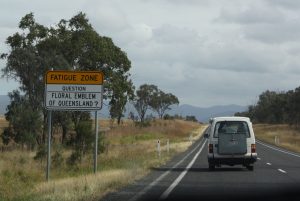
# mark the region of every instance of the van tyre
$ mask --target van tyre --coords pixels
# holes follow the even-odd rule
[[[246,166],[249,171],[253,171],[254,170],[254,166],[253,165],[249,165],[247,166]]]
[[[211,171],[215,170],[215,165],[211,163],[209,163],[209,170]]]

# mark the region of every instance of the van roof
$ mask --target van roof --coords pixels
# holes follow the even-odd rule
[[[250,123],[250,118],[246,117],[232,116],[228,117],[215,117],[210,119],[213,121],[242,121],[240,120],[245,121],[249,121]]]

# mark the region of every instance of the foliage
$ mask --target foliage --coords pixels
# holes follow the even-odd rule
[[[40,145],[38,148],[38,149],[35,156],[34,155],[34,160],[39,160],[41,163],[41,165],[43,161],[46,160],[47,152],[46,146],[44,145]]]
[[[174,95],[170,93],[166,93],[160,90],[158,90],[158,91],[154,93],[152,99],[150,103],[151,108],[155,111],[156,111],[160,119],[162,119],[166,111],[171,109],[170,106],[174,104],[179,104],[179,102],[178,98]]]
[[[66,111],[53,111],[52,114],[52,124],[54,128],[56,127],[60,127],[62,131],[61,143],[63,144],[67,144],[67,137],[69,130],[71,130],[73,125],[72,122],[72,113],[74,116],[74,113]]]
[[[148,109],[150,109],[151,102],[154,95],[154,94],[158,92],[158,90],[157,86],[153,85],[144,84],[139,87],[139,88],[136,92],[136,96],[134,102],[134,106],[139,116],[141,122],[144,122],[145,116]]]
[[[300,108],[299,104],[300,100],[300,86],[294,90],[292,90],[285,92],[277,92],[268,90],[260,94],[258,102],[254,105],[249,105],[247,112],[237,113],[234,115],[241,116],[247,116],[251,118],[253,122],[260,123],[269,123],[273,124],[288,123],[297,127],[300,127]]]
[[[198,122],[198,121],[195,116],[186,116],[186,121],[189,121]]]
[[[90,70],[101,71],[105,74],[104,91],[104,99],[110,99],[111,117],[120,119],[124,110],[124,106],[128,99],[132,98],[133,88],[129,72],[131,63],[127,57],[126,53],[114,44],[111,38],[99,35],[94,29],[87,18],[85,14],[80,12],[69,20],[62,19],[58,24],[50,27],[46,27],[36,22],[33,13],[26,14],[20,21],[19,26],[21,33],[18,32],[8,37],[6,42],[10,49],[9,53],[1,54],[1,58],[7,60],[6,67],[2,70],[3,76],[17,80],[21,85],[20,90],[24,96],[21,100],[24,107],[23,115],[29,115],[29,118],[24,116],[21,118],[30,119],[37,118],[41,116],[43,121],[35,121],[43,128],[41,136],[36,136],[36,132],[27,132],[30,139],[21,139],[18,142],[26,143],[34,138],[38,138],[37,143],[45,143],[47,123],[47,112],[43,109],[44,87],[44,76],[46,72],[51,69],[58,70]],[[70,113],[59,112],[54,115],[54,124],[62,127],[63,132],[62,143],[65,143],[67,133],[71,126],[70,122],[73,116]],[[12,110],[16,108],[11,104],[8,109],[10,123],[13,128],[12,135],[21,136],[20,134],[16,134],[16,122],[10,122],[15,119],[20,119],[20,114],[18,118],[14,117],[16,113]],[[18,125],[19,129],[27,131],[24,127],[28,122],[23,125]],[[8,132],[12,129],[6,131],[6,138]]]
[[[131,80],[128,80],[129,75],[128,74],[124,75],[124,73],[120,73],[118,70],[111,78],[111,87],[114,89],[110,97],[110,104],[109,102],[110,108],[110,114],[112,119],[116,118],[117,119],[117,123],[120,124],[121,119],[123,116],[124,111],[125,113],[125,107],[128,100],[133,100],[134,96],[134,89],[133,84]]]
[[[13,91],[13,93],[9,93],[9,95],[11,102],[7,109],[8,110],[5,116],[9,122],[9,126],[4,132],[3,138],[5,143],[8,144],[10,139],[14,140],[17,143],[26,144],[28,149],[33,148],[36,144],[40,144],[40,138],[39,133],[40,135],[42,129],[41,124],[42,126],[41,114],[33,108],[28,99],[27,96],[20,95],[19,91]]]
[[[93,146],[92,147],[94,140],[94,135],[92,127],[92,122],[91,120],[88,120],[84,121],[80,121],[78,124],[75,129],[76,133],[76,136],[74,140],[75,149],[76,153],[78,151],[80,154],[80,158],[87,153],[87,152],[92,150]]]
[[[64,162],[63,153],[63,149],[60,147],[56,149],[54,154],[53,154],[51,158],[52,160],[51,165],[53,165],[53,167],[61,167]]]
[[[170,93],[166,93],[159,89],[158,88],[158,87],[154,85],[142,84],[136,92],[136,96],[134,101],[134,106],[139,116],[141,122],[144,122],[147,110],[150,109],[156,111],[160,119],[162,119],[164,115],[167,110],[170,110],[170,106],[174,104],[179,104],[178,98],[174,95]]]

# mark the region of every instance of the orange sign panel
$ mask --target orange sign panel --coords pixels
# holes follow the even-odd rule
[[[99,71],[48,71],[46,74],[46,84],[70,84],[89,85],[102,85],[103,83],[103,73]]]

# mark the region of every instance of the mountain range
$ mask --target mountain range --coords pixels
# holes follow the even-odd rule
[[[199,107],[186,104],[182,104],[177,106],[175,105],[170,108],[172,109],[168,111],[167,114],[174,115],[176,114],[184,117],[187,116],[194,116],[196,117],[198,121],[204,122],[208,122],[209,118],[219,116],[232,116],[237,112],[242,112],[247,110],[247,107],[233,104],[229,105],[220,105],[208,107]],[[0,95],[0,115],[4,115],[6,111],[6,108],[10,101],[8,96],[4,95]],[[102,109],[99,113],[100,118],[107,118],[109,117],[109,113],[108,102],[105,101]],[[129,112],[131,112],[135,113],[135,110],[132,104],[127,104],[126,109],[125,115],[123,116],[128,117]],[[156,115],[154,111],[149,110],[148,115],[153,114],[151,115]]]

